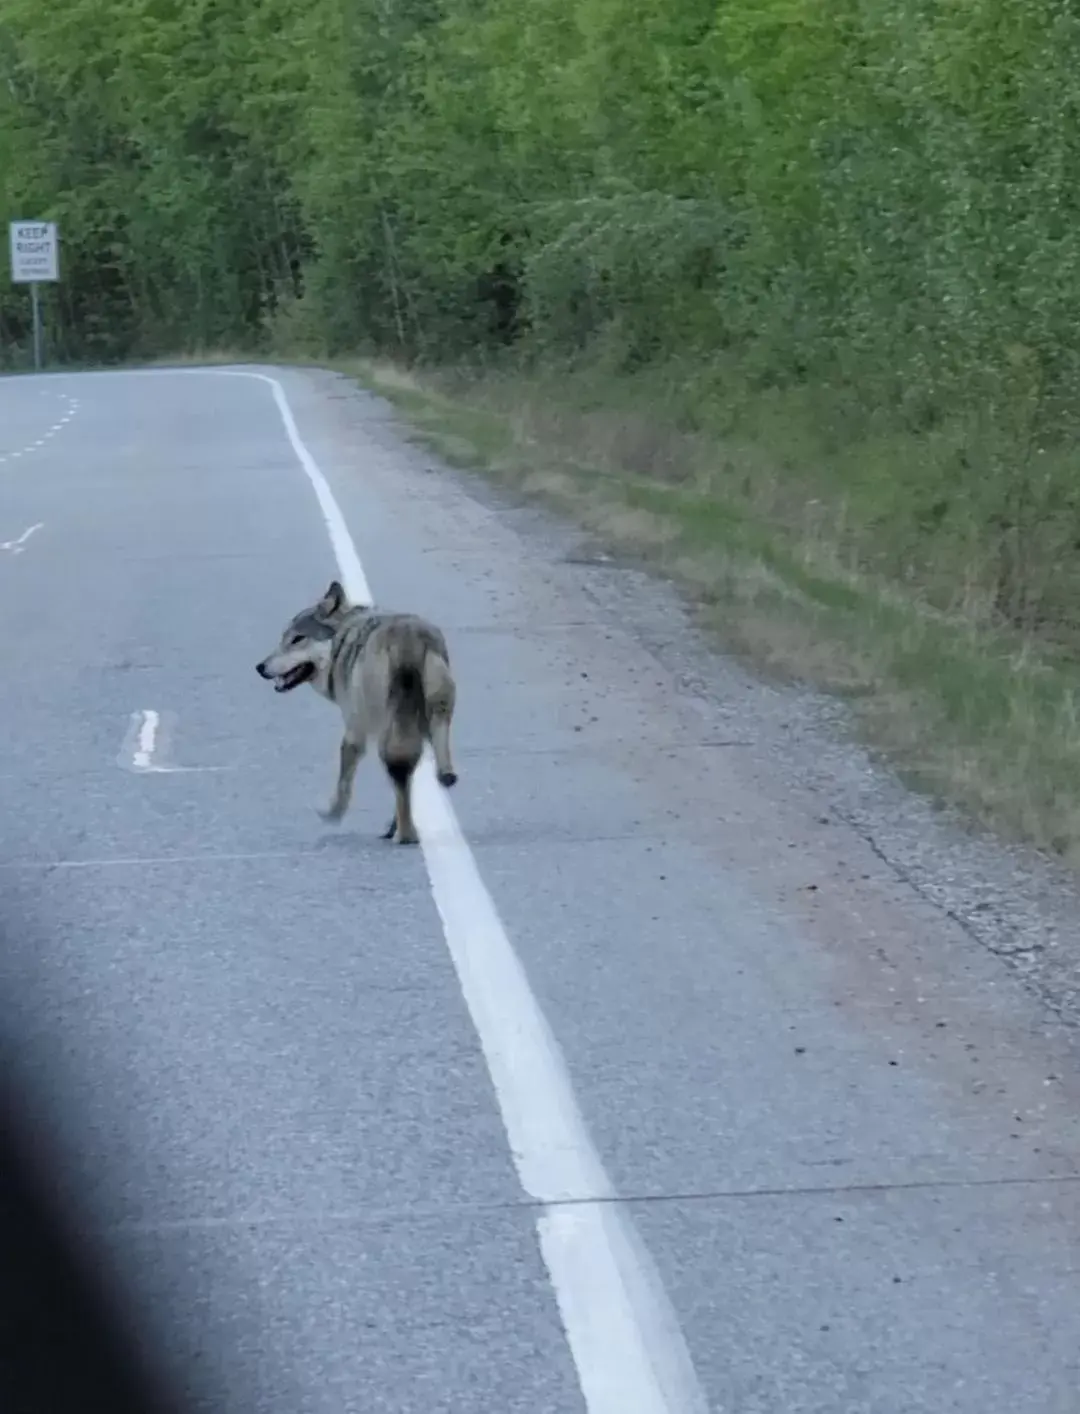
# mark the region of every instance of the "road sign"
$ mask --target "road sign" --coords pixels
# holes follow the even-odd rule
[[[9,228],[10,244],[11,276],[13,283],[29,284],[31,293],[35,369],[42,367],[42,325],[38,289],[40,283],[57,281],[59,277],[58,233],[56,223],[35,221],[12,221]]]
[[[59,278],[58,239],[57,227],[55,222],[13,221],[10,225],[11,278],[14,283],[56,282]]]

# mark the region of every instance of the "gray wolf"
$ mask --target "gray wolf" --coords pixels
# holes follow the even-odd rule
[[[419,842],[411,811],[411,783],[426,741],[431,742],[439,783],[449,789],[458,779],[451,760],[450,729],[457,693],[445,637],[435,625],[418,615],[377,611],[372,605],[351,605],[341,584],[335,579],[317,603],[295,615],[286,626],[277,649],[256,665],[256,672],[283,693],[307,683],[340,709],[344,723],[337,785],[329,806],[318,813],[331,824],[340,822],[349,807],[356,770],[372,737],[377,741],[379,755],[395,791],[395,815],[382,837],[408,844]]]

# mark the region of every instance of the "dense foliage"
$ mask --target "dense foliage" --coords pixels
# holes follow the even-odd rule
[[[737,378],[750,391],[811,388],[818,433],[870,438],[899,424],[928,439],[934,472],[909,515],[948,522],[960,496],[986,504],[973,520],[1002,526],[997,552],[1019,558],[1032,504],[1068,538],[1079,534],[1076,475],[1055,470],[1076,429],[1080,375],[1080,20],[1072,0],[336,0],[0,0],[0,204],[7,216],[60,220],[64,279],[49,301],[54,347],[70,358],[108,358],[212,347],[374,348],[445,363],[519,340],[551,354],[602,348],[619,371],[679,358],[700,382]],[[26,345],[27,298],[0,285],[0,343],[9,361]],[[951,457],[956,484],[941,492]]]
[[[546,337],[574,344],[617,322],[629,359],[677,347],[751,349],[764,377],[801,376],[819,365],[928,392],[944,379],[984,396],[997,377],[1028,376],[1047,397],[1072,374],[1080,267],[1076,217],[1080,190],[1080,24],[1069,1],[779,0],[282,0],[64,0],[0,0],[0,187],[6,212],[59,218],[64,236],[63,340],[73,354],[249,340],[301,292],[305,327],[339,345],[376,341],[430,354],[455,353],[506,329],[517,275],[527,265],[531,311]],[[4,299],[8,328],[18,328],[19,300]]]

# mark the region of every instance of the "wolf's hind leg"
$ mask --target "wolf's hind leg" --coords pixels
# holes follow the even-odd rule
[[[396,832],[399,844],[417,844],[419,840],[411,810],[411,785],[417,762],[413,760],[390,760],[385,762],[386,768],[393,784],[395,795],[395,813],[393,821],[383,835],[383,839],[392,839]]]

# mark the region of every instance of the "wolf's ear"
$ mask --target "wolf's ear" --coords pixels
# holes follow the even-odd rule
[[[344,588],[338,580],[333,579],[318,606],[320,613],[331,615],[339,612],[347,607],[347,598]]]

